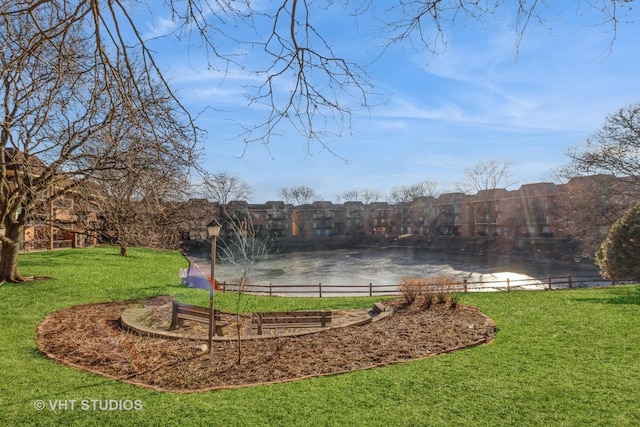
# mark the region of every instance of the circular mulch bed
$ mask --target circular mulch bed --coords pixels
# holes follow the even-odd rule
[[[302,336],[280,336],[272,339],[231,341],[214,341],[211,354],[202,352],[202,340],[159,338],[149,337],[126,332],[121,329],[118,320],[124,310],[133,306],[167,304],[169,297],[160,297],[144,302],[127,301],[74,306],[52,313],[37,327],[37,344],[39,349],[49,357],[63,364],[129,383],[157,390],[177,392],[193,392],[289,381],[305,378],[347,372],[424,358],[491,341],[495,335],[495,323],[476,308],[462,305],[436,304],[428,308],[417,306],[402,307],[395,301],[394,314],[382,320],[364,325],[334,329]]]

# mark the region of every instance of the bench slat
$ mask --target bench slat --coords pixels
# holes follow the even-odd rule
[[[265,316],[289,316],[302,317],[312,315],[330,315],[332,311],[328,310],[318,310],[314,311],[308,310],[303,311],[298,311],[276,312],[269,312],[255,313]]]
[[[313,323],[285,323],[263,324],[262,327],[265,328],[278,328],[282,327],[284,328],[288,327],[293,328],[306,328],[321,327],[320,323],[315,322]]]
[[[313,323],[330,322],[330,318],[326,317],[305,317],[301,318],[291,317],[282,317],[278,318],[262,318],[261,321],[262,324],[293,323],[291,324],[298,323]]]
[[[300,311],[298,312],[277,312],[257,313],[253,316],[251,321],[252,327],[257,327],[257,333],[261,336],[263,328],[284,328],[289,327],[293,328],[314,327],[324,327],[331,322],[331,311]]]

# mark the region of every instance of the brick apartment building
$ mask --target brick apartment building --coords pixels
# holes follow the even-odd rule
[[[413,235],[430,237],[443,236],[476,237],[480,236],[565,238],[569,236],[566,225],[567,218],[576,213],[567,212],[567,202],[584,194],[607,199],[600,209],[613,205],[630,206],[640,200],[634,192],[621,192],[608,190],[627,180],[606,175],[573,178],[567,184],[555,184],[546,182],[522,185],[518,190],[497,189],[482,191],[474,195],[459,193],[446,193],[436,197],[421,197],[407,203],[390,204],[386,202],[365,203],[353,201],[337,204],[325,200],[299,206],[290,205],[280,201],[269,201],[262,204],[250,204],[244,201],[231,202],[227,207],[228,216],[238,223],[251,224],[259,238],[309,238],[348,237],[374,235],[392,237]],[[69,194],[52,202],[47,210],[39,213],[25,228],[22,249],[27,250],[88,246],[97,243],[96,235],[89,229],[97,229],[100,221],[99,212],[83,212],[84,218],[78,218],[74,208],[74,194]],[[192,199],[184,203],[186,229],[181,233],[184,240],[206,240],[206,226],[212,217],[220,216],[221,208],[216,204],[203,199]],[[586,205],[578,208],[583,215],[592,215],[593,202],[585,198]],[[604,236],[608,227],[593,223],[594,228],[600,228],[599,233]],[[228,224],[224,231],[228,236],[234,232]]]
[[[329,201],[319,201],[299,206],[288,205],[281,201],[269,201],[263,204],[249,204],[245,202],[233,202],[230,206],[231,215],[238,220],[250,221],[259,238],[301,237],[305,238],[347,236],[358,236],[378,234],[393,236],[407,235],[476,237],[481,236],[520,237],[546,237],[565,238],[569,236],[564,225],[567,215],[560,200],[568,200],[579,191],[585,191],[625,180],[606,175],[573,178],[567,184],[557,184],[546,182],[522,185],[518,190],[497,189],[481,191],[474,195],[459,193],[446,193],[436,197],[421,197],[407,203],[390,204],[385,202],[364,203],[352,201],[336,204]],[[202,230],[192,230],[191,235],[202,235]],[[627,194],[624,201],[628,206],[632,202]]]

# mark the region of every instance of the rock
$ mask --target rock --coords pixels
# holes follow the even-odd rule
[[[207,352],[208,348],[208,345],[206,344],[201,344],[203,345],[195,346],[194,349],[196,350],[202,353],[203,353]]]
[[[376,314],[382,313],[382,312],[386,311],[386,309],[385,305],[379,302],[377,302],[373,304],[373,307],[371,311]]]

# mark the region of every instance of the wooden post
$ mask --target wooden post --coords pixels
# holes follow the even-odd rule
[[[319,286],[319,297],[322,298],[322,286],[320,281]]]
[[[272,283],[269,283],[269,296],[272,297]]]
[[[468,281],[466,278],[463,280],[464,286],[464,292],[467,293],[468,291]]]
[[[373,291],[372,284],[370,281],[369,286],[369,295],[370,297],[373,296]]]
[[[220,230],[220,226],[214,221],[207,225],[207,233],[211,240],[210,269],[210,282],[209,291],[210,295],[208,335],[208,353],[211,354],[212,350],[212,346],[213,336],[216,330],[216,322],[214,308],[215,280],[215,268],[216,254],[217,240]]]
[[[506,279],[507,287],[507,291],[510,291],[510,279],[508,278]]]

